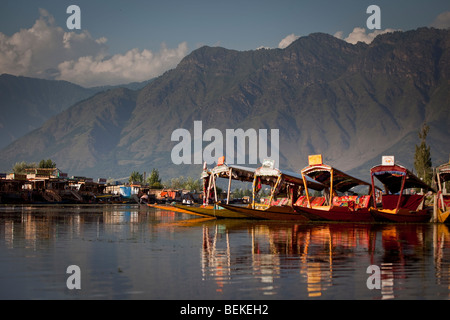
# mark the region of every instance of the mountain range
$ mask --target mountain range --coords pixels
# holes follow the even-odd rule
[[[1,75],[0,80],[0,97],[2,112],[5,105],[13,106],[18,99],[28,100],[27,109],[3,115],[0,121],[4,131],[7,123],[32,128],[39,120],[30,120],[30,116],[45,122],[1,150],[0,171],[7,171],[18,161],[30,162],[51,158],[61,170],[70,174],[110,178],[127,177],[132,171],[149,172],[154,168],[158,169],[163,180],[180,175],[198,177],[201,170],[201,164],[174,164],[171,159],[171,151],[178,142],[170,139],[175,129],[184,128],[193,134],[194,121],[202,121],[203,131],[214,127],[225,134],[226,129],[279,129],[279,167],[297,172],[306,165],[310,154],[322,154],[325,162],[367,181],[370,167],[379,163],[382,155],[394,155],[398,161],[413,170],[415,145],[419,143],[418,130],[424,122],[431,127],[426,141],[431,147],[433,166],[449,161],[450,144],[450,30],[422,28],[416,30],[379,35],[371,44],[360,43],[353,45],[327,34],[316,33],[300,38],[284,49],[263,49],[248,51],[238,51],[217,47],[202,47],[189,54],[176,67],[136,90],[122,87],[96,91],[61,82],[49,83],[49,88],[37,85],[41,80]],[[50,98],[37,105],[46,92],[51,92],[60,100],[54,104]],[[16,138],[16,133],[11,133],[9,138]],[[203,142],[204,148],[210,142]],[[14,84],[20,79],[21,85]]]
[[[31,78],[22,76],[15,76],[3,73],[0,77],[0,149],[5,147],[17,139],[29,132],[40,127],[51,117],[65,110],[74,104],[90,97],[97,93],[117,87],[124,87],[132,89],[140,89],[152,80],[140,83],[137,82],[119,86],[108,86],[85,88],[69,82]]]

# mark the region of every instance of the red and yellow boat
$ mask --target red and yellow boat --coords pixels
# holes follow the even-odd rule
[[[374,199],[372,195],[372,190],[373,186],[369,183],[351,176],[329,165],[323,164],[321,155],[313,155],[309,157],[309,165],[300,171],[305,182],[308,177],[326,186],[326,188],[321,196],[312,197],[307,184],[305,184],[305,196],[298,199],[294,206],[296,211],[311,220],[347,222],[372,222],[373,218],[370,213],[369,208],[374,205]]]
[[[301,174],[275,168],[273,160],[266,159],[261,166],[255,170],[253,185],[253,200],[251,204],[246,207],[230,205],[221,205],[226,209],[245,215],[249,218],[272,220],[284,220],[307,221],[308,219],[293,208],[293,204],[297,201],[302,192],[305,185],[314,190],[323,190],[326,186],[307,177],[305,182]],[[262,185],[267,185],[271,187],[271,192],[269,198],[263,203],[256,203],[257,193],[262,189]]]
[[[438,190],[436,194],[435,199],[434,216],[437,222],[446,223],[449,219],[448,218],[450,214],[450,195],[446,194],[446,189],[444,185],[447,181],[450,181],[450,163],[446,163],[436,168],[436,172],[435,179]]]
[[[385,163],[374,167],[370,170],[373,187],[375,185],[374,178],[377,178],[384,186],[384,193],[381,197],[381,205],[370,209],[370,212],[376,221],[399,222],[429,222],[432,214],[432,209],[425,206],[425,196],[427,191],[434,191],[433,188],[424,182],[403,166],[396,164],[392,161],[392,163]],[[420,194],[416,194],[414,189],[421,189],[424,191]]]

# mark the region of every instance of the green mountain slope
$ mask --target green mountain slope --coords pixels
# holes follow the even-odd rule
[[[33,129],[39,128],[46,120],[55,115],[79,101],[87,98],[93,95],[96,91],[84,88],[74,84],[64,81],[57,81],[37,79],[25,77],[19,77],[6,74],[1,74],[0,79],[0,147],[4,147],[15,140]]]
[[[414,31],[389,33],[379,36],[369,45],[363,44],[352,45],[328,35],[319,33],[300,38],[285,49],[266,49],[242,52],[220,48],[202,47],[185,57],[176,68],[167,72],[136,92],[124,89],[110,90],[79,103],[49,120],[40,128],[2,150],[0,169],[7,170],[16,161],[38,161],[43,158],[53,158],[63,170],[73,174],[84,174],[96,177],[125,177],[132,171],[148,171],[158,167],[164,180],[179,175],[199,176],[201,165],[173,165],[170,152],[178,142],[171,140],[172,131],[181,128],[188,129],[192,136],[194,121],[202,120],[203,132],[211,128],[218,129],[225,135],[226,129],[280,129],[280,167],[296,171],[306,166],[308,154],[322,153],[328,163],[366,179],[371,165],[379,163],[383,154],[394,154],[399,161],[412,169],[414,144],[418,143],[417,130],[425,120],[430,126],[429,141],[435,166],[448,160],[450,150],[449,113],[450,31],[424,28]],[[210,143],[205,141],[203,148]]]
[[[9,144],[29,132],[42,126],[49,118],[58,114],[78,102],[86,99],[92,96],[96,93],[119,87],[123,87],[137,91],[152,80],[140,83],[131,83],[126,85],[86,88],[64,81],[46,80],[6,74],[1,74],[0,79],[0,148],[6,147]]]

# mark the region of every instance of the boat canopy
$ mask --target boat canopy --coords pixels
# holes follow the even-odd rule
[[[303,186],[303,179],[302,175],[291,171],[283,170],[276,168],[272,168],[265,166],[261,166],[255,170],[254,174],[255,178],[261,177],[263,184],[268,184],[274,186],[280,176],[285,183],[289,183]],[[314,180],[309,177],[306,177],[308,187],[317,190],[322,190],[327,186]]]
[[[231,173],[231,179],[236,180],[243,181],[247,181],[249,182],[253,181],[256,168],[252,168],[234,165],[229,165],[225,163],[215,167],[211,170],[211,174],[213,174],[221,178],[230,178]]]
[[[300,174],[289,171],[276,168],[273,160],[265,159],[261,167],[257,168],[254,173],[253,192],[253,198],[252,207],[255,208],[256,202],[255,203],[256,195],[261,189],[261,185],[263,184],[271,186],[271,191],[268,203],[268,205],[272,205],[272,200],[282,191],[287,193],[290,200],[293,203],[299,191],[307,185],[309,187],[315,190],[322,190],[326,188],[326,186],[308,177],[305,178]]]
[[[231,180],[235,180],[251,182],[255,179],[254,178],[255,168],[246,167],[235,165],[230,165],[225,163],[225,157],[219,157],[218,163],[209,173],[206,169],[206,164],[202,173],[202,178],[204,182],[204,189],[205,199],[204,203],[205,205],[209,204],[210,193],[214,190],[214,199],[216,203],[218,201],[217,190],[216,182],[217,178],[228,178],[227,201],[228,205],[231,191]]]
[[[438,166],[436,169],[436,174],[438,178],[439,176],[440,181],[443,182],[450,181],[450,163],[449,163]]]
[[[353,177],[339,170],[328,165],[322,164],[313,164],[308,166],[301,170],[302,175],[309,177],[320,183],[337,191],[341,192],[345,192],[354,187],[360,185],[371,186],[371,184],[369,183]]]
[[[370,170],[372,178],[375,177],[385,186],[386,192],[390,192],[392,194],[401,193],[404,189],[417,188],[425,189],[427,191],[435,191],[432,187],[427,184],[403,166],[396,164],[391,165],[379,165],[374,167]]]

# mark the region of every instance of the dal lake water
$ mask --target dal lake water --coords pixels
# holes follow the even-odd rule
[[[360,300],[405,299],[448,299],[450,294],[450,234],[447,226],[440,224],[383,224],[301,223],[247,220],[218,220],[136,205],[99,205],[73,206],[54,205],[50,206],[0,206],[0,299],[92,299],[237,300],[298,300],[337,299]],[[68,280],[73,274],[66,269],[74,264],[79,267],[80,289],[68,289]],[[380,270],[377,277],[367,269],[373,265]],[[376,284],[378,280],[379,288],[369,289],[368,283]]]

